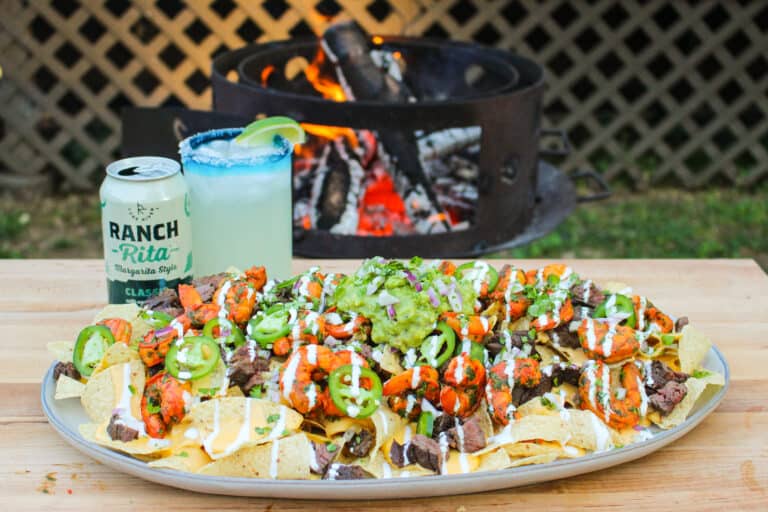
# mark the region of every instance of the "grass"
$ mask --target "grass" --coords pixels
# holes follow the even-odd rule
[[[749,192],[728,189],[691,192],[672,190],[657,190],[647,193],[622,192],[607,201],[580,205],[573,214],[554,232],[528,246],[493,255],[517,258],[598,257],[633,258],[725,258],[740,257],[755,258],[764,269],[768,269],[768,185]],[[98,199],[97,194],[73,195],[27,201],[9,197],[2,200],[0,208],[0,258],[48,258],[101,257],[101,232]]]
[[[695,192],[665,190],[642,194],[624,193],[608,201],[581,205],[556,231],[525,247],[504,252],[501,256],[520,258],[528,257],[635,258],[729,258],[746,257],[755,258],[764,268],[768,268],[768,189],[763,188],[751,193],[729,190],[714,190]]]

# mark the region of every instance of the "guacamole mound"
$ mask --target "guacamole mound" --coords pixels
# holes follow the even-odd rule
[[[403,352],[419,346],[434,329],[440,314],[450,310],[472,314],[475,301],[477,297],[470,283],[456,280],[442,274],[432,265],[425,264],[419,257],[406,263],[380,258],[367,259],[355,274],[345,277],[335,290],[334,301],[340,311],[358,313],[372,321],[371,339],[375,343],[389,345]],[[448,300],[446,290],[453,290],[453,308]],[[428,289],[439,302],[437,308],[433,304]],[[388,310],[390,304],[394,311],[394,318],[390,317]],[[417,286],[413,281],[417,281],[423,290],[417,292]],[[456,308],[458,302],[462,307]]]

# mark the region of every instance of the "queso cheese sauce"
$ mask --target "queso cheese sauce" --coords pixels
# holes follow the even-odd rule
[[[279,479],[326,479],[397,478],[497,470],[621,448],[683,422],[706,387],[723,385],[723,377],[700,367],[711,343],[681,318],[672,317],[651,300],[622,285],[601,286],[559,263],[528,270],[477,261],[457,266],[448,261],[396,261],[372,257],[350,275],[325,274],[317,267],[286,281],[268,280],[263,267],[205,277],[149,300],[145,305],[108,306],[94,322],[108,340],[102,360],[93,362],[88,378],[78,373],[83,361],[60,361],[57,366],[57,396],[78,397],[92,422],[80,426],[82,435],[93,442],[143,458],[150,466],[204,474]],[[80,359],[89,353],[73,348]]]

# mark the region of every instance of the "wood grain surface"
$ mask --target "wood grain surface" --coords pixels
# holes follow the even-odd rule
[[[161,486],[118,473],[80,454],[59,438],[44,418],[39,401],[40,382],[52,359],[45,349],[47,341],[72,339],[106,301],[103,260],[4,260],[0,265],[0,510],[224,510],[241,509],[265,511],[332,508],[338,510],[433,510],[437,511],[614,509],[623,506],[630,510],[768,510],[768,278],[752,260],[565,260],[575,271],[600,283],[623,281],[674,315],[685,315],[722,350],[731,368],[732,386],[720,407],[695,430],[670,446],[636,462],[571,479],[496,492],[440,498],[379,501],[325,503],[316,501],[239,498],[203,495]],[[350,271],[356,261],[294,261],[297,272],[316,263],[331,271]],[[527,269],[542,265],[543,261],[523,260],[514,263]]]

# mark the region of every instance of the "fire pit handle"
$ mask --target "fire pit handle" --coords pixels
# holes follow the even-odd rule
[[[572,150],[572,146],[569,137],[564,129],[553,128],[551,129],[540,129],[540,141],[547,137],[556,137],[560,139],[560,143],[555,149],[549,148],[541,148],[539,151],[540,155],[548,157],[564,157],[569,155]]]
[[[579,202],[591,202],[606,199],[612,195],[612,189],[601,174],[591,169],[589,170],[581,170],[573,172],[569,175],[572,181],[580,179],[592,180],[596,185],[596,191],[587,195],[578,195],[576,199]]]

